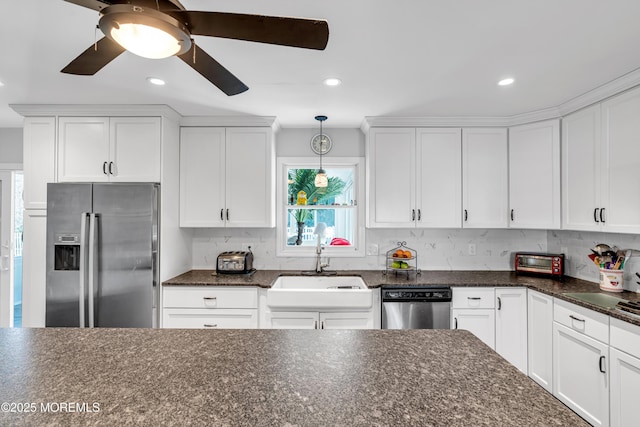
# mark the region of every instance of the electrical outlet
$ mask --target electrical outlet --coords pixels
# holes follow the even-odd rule
[[[254,244],[252,243],[243,243],[242,246],[242,251],[247,251],[251,250],[254,246]]]
[[[468,248],[468,254],[472,256],[475,256],[476,254],[476,244],[474,243],[469,243]]]
[[[377,256],[379,253],[379,248],[377,244],[368,244],[366,254],[369,256]]]

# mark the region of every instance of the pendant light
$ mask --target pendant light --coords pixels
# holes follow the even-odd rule
[[[318,171],[314,181],[315,187],[320,188],[326,188],[328,185],[328,178],[326,172],[322,167],[322,158],[324,150],[323,144],[323,140],[322,125],[323,121],[327,120],[327,116],[319,115],[314,118],[320,122],[320,167]]]

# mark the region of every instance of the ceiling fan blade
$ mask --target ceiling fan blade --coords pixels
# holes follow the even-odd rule
[[[98,11],[106,7],[111,5],[116,2],[108,0],[63,0],[80,6],[81,6]]]
[[[177,56],[198,72],[222,91],[229,96],[235,95],[246,91],[249,88],[219,63],[194,43],[189,51],[184,54]],[[194,60],[194,48],[195,50],[195,63]]]
[[[242,14],[216,12],[180,11],[166,11],[178,19],[188,23],[188,28],[193,35],[210,36],[249,41],[288,46],[321,50],[325,49],[328,41],[329,31],[327,21],[322,20]]]
[[[116,42],[104,37],[97,42],[97,48],[93,45],[88,48],[64,68],[61,72],[69,74],[84,75],[93,75],[126,50]]]

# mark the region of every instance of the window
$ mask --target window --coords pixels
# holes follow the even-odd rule
[[[363,162],[358,158],[338,158],[328,159],[324,157],[323,166],[328,176],[329,184],[326,189],[315,188],[314,179],[318,170],[318,160],[314,158],[278,158],[278,186],[277,197],[278,205],[277,246],[277,256],[315,256],[319,237],[324,256],[364,256],[364,212],[361,198],[364,191],[364,183]]]

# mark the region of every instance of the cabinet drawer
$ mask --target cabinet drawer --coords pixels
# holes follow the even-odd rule
[[[256,329],[258,325],[257,309],[163,309],[163,328],[190,328],[233,329]]]
[[[452,303],[452,308],[495,308],[495,297],[494,288],[475,288],[453,288]]]
[[[624,321],[614,318],[610,318],[610,345],[635,357],[640,359],[640,327]]]
[[[165,287],[163,294],[163,307],[168,308],[257,308],[257,288],[231,287],[214,287]]]
[[[596,339],[604,343],[609,343],[609,316],[568,302],[554,297],[554,321],[566,326],[574,330]]]

